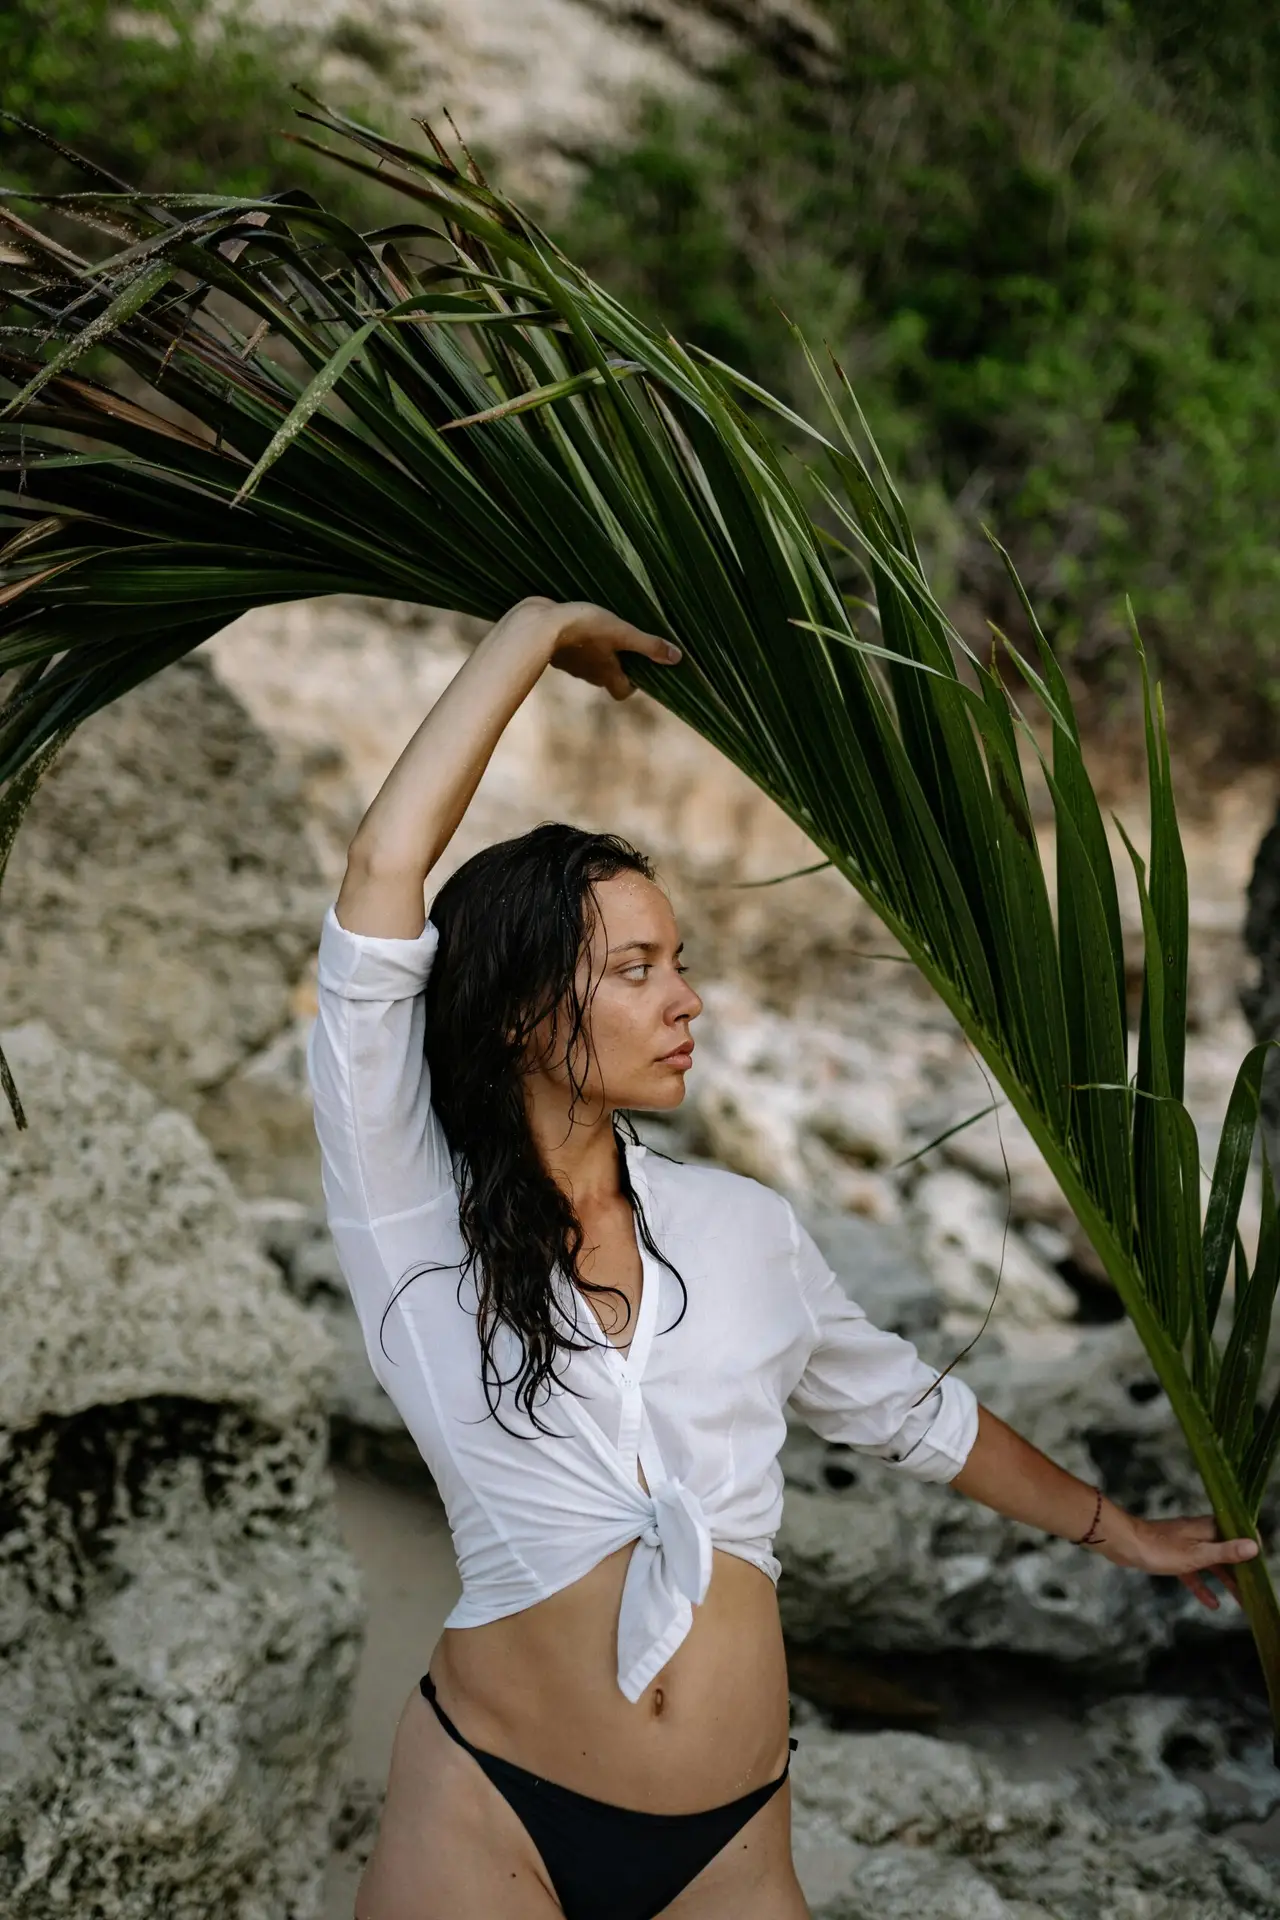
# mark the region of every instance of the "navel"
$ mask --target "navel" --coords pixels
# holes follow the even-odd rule
[[[654,1694],[654,1713],[655,1717],[660,1717],[664,1709],[664,1695],[661,1688],[656,1688]]]

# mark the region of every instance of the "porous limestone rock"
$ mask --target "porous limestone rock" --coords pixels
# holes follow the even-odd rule
[[[913,1211],[920,1238],[922,1258],[949,1308],[972,1320],[974,1332],[994,1300],[1002,1322],[1011,1321],[1033,1328],[1076,1318],[1078,1304],[1075,1293],[1010,1227],[998,1197],[986,1184],[958,1169],[946,1169],[923,1178],[913,1197]]]
[[[111,1061],[65,1045],[44,1022],[30,1021],[0,1034],[24,1095],[30,1126],[22,1132],[0,1111],[0,1798],[0,1911],[30,1920],[210,1920],[317,1920],[364,1610],[358,1573],[341,1543],[325,1451],[332,1356],[324,1333],[291,1299],[254,1241],[233,1188],[193,1125]]]
[[[241,1064],[265,1048],[291,1023],[295,991],[313,953],[326,899],[299,780],[201,654],[181,659],[82,724],[42,781],[21,826],[0,891],[0,1016],[6,1024],[41,1018],[69,1044],[113,1059],[167,1103],[193,1115],[234,1174],[262,1163],[283,1132],[304,1137],[311,1127],[307,1105],[267,1098],[269,1136],[263,1138],[253,1091],[227,1094]]]
[[[911,1733],[843,1734],[801,1717],[792,1765],[793,1837],[797,1869],[815,1920],[1220,1920],[1280,1914],[1280,1876],[1232,1842],[1208,1835],[1189,1801],[1181,1819],[1154,1829],[1134,1823],[1112,1794],[1112,1774],[1093,1765],[1036,1780],[1011,1780],[995,1762],[964,1745]]]
[[[1023,1121],[1007,1104],[957,1131],[941,1145],[941,1156],[1006,1195],[1012,1219],[1020,1224],[1030,1221],[1050,1224],[1066,1232],[1074,1221],[1068,1204]]]
[[[1230,1731],[1200,1703],[1174,1695],[1123,1694],[1093,1706],[1085,1716],[1089,1779],[1096,1798],[1110,1809],[1114,1818],[1132,1827],[1163,1829],[1194,1821],[1215,1832],[1239,1821],[1264,1822],[1280,1803],[1280,1770],[1274,1765],[1270,1729],[1260,1722],[1245,1739],[1237,1726]]]

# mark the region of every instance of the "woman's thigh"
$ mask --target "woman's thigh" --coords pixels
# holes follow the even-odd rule
[[[791,1788],[788,1780],[664,1910],[662,1920],[808,1920],[809,1912],[793,1866],[791,1838]]]
[[[562,1911],[549,1886],[538,1855],[522,1822],[471,1756],[447,1735],[430,1706],[417,1690],[406,1703],[396,1730],[385,1798],[376,1843],[357,1892],[353,1920],[496,1920],[554,1920]]]

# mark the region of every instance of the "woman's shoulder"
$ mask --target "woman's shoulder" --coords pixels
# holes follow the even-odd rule
[[[764,1182],[708,1161],[676,1159],[646,1147],[642,1152],[644,1175],[653,1190],[677,1204],[690,1204],[709,1216],[713,1214],[738,1221],[749,1231],[766,1229],[789,1237],[791,1209],[783,1195]]]

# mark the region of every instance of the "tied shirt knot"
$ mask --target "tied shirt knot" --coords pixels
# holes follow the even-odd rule
[[[680,1644],[689,1630],[693,1608],[703,1600],[710,1582],[713,1550],[710,1527],[700,1500],[682,1482],[669,1480],[657,1484],[648,1496],[638,1485],[633,1490],[643,1514],[631,1537],[637,1541],[626,1573],[618,1620],[618,1675],[620,1689],[629,1700],[636,1701]]]
[[[651,1517],[639,1536],[644,1545],[658,1551],[668,1583],[693,1606],[701,1603],[709,1585],[712,1562],[711,1532],[700,1500],[679,1480],[669,1480],[651,1491]]]

